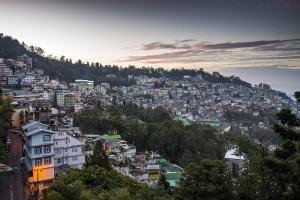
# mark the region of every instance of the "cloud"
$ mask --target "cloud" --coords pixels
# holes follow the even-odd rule
[[[192,44],[187,44],[187,42],[192,42],[196,40],[188,39],[187,40],[183,40],[172,43],[155,42],[148,44],[142,44],[140,48],[142,50],[149,50],[168,49],[172,50],[181,49],[201,49],[205,50],[212,49],[225,49],[242,48],[255,47],[267,45],[278,44],[289,42],[291,42],[300,41],[300,39],[286,40],[281,40],[261,41],[242,42],[232,43],[231,42],[225,43],[211,44],[203,43],[199,43],[191,45]]]
[[[166,51],[158,54],[135,55],[130,56],[118,62],[128,62],[148,64],[162,64],[160,65],[169,64],[189,65],[193,64],[214,65],[216,66],[236,64],[242,65],[247,63],[256,64],[261,64],[263,63],[268,65],[277,63],[289,65],[300,65],[299,59],[300,57],[300,39],[280,40],[272,40],[268,41],[264,40],[260,41],[238,42],[233,43],[231,42],[211,44],[202,42],[198,44],[195,40],[189,39],[187,40],[174,41],[173,43],[154,42],[147,44],[141,45],[139,49],[140,53],[147,52],[153,52],[150,50],[159,50]]]
[[[191,57],[196,55],[200,53],[202,51],[198,51],[188,50],[186,51],[180,51],[168,53],[164,53],[155,55],[137,56],[130,56],[124,61],[136,61],[149,60],[166,59],[184,57]]]
[[[173,43],[170,43],[154,42],[153,43],[140,45],[140,49],[143,50],[147,50],[164,49],[169,49],[173,50],[178,49],[190,49],[193,47],[187,43],[193,42],[196,40],[192,39],[186,39],[184,40],[177,40]]]

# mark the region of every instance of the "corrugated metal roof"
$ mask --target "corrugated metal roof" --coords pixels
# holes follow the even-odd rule
[[[106,135],[102,137],[102,139],[107,140],[120,139],[121,139],[121,136],[119,135]]]

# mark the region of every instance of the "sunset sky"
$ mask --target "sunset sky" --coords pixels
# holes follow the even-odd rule
[[[74,60],[80,59],[84,61],[97,62],[104,64],[114,64],[125,67],[129,65],[171,68],[177,67],[192,68],[203,68],[209,72],[218,71],[226,75],[234,74],[251,83],[266,82],[278,89],[291,93],[296,89],[300,90],[300,0],[141,0],[110,0],[106,1],[76,0],[18,0],[0,0],[0,32],[13,37],[30,45],[43,47],[46,55],[52,54],[59,57],[63,55]]]

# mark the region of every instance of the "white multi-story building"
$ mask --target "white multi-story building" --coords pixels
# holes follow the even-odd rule
[[[55,149],[54,147],[55,155],[54,159],[56,172],[57,174],[62,166],[69,166],[73,168],[83,169],[85,163],[84,142],[72,136],[72,132],[63,130],[60,131],[57,131],[54,138],[54,143]]]
[[[51,93],[47,91],[45,91],[41,94],[43,95],[43,99],[48,100],[53,99],[51,97]],[[52,94],[52,96],[53,96],[53,95]]]
[[[59,173],[61,167],[69,167],[82,169],[84,167],[85,163],[84,141],[79,140],[72,136],[73,132],[69,130],[51,131],[49,126],[35,121],[31,121],[21,126],[25,136],[25,146],[24,144],[25,157],[22,158],[22,163],[24,164],[24,168],[29,173],[24,173],[26,177],[27,182],[31,188],[31,192],[38,189],[40,191],[45,188],[54,180],[55,174]]]
[[[36,77],[33,75],[29,75],[25,76],[22,80],[22,82],[27,83],[32,83],[35,79]]]
[[[27,183],[28,183],[32,191],[36,190],[40,191],[49,185],[53,181],[54,177],[54,145],[53,140],[55,132],[48,130],[49,126],[33,121],[26,124],[21,127],[24,132],[25,136],[25,145],[24,143],[25,156],[22,160],[23,165],[24,163],[25,169],[30,173],[25,173]]]
[[[64,106],[64,94],[65,96],[64,92],[60,92],[62,93],[57,93],[57,100],[58,106]]]

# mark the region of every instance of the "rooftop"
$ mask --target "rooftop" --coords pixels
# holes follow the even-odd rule
[[[106,140],[110,140],[117,139],[121,139],[121,136],[119,135],[105,135],[101,137],[103,138],[101,139]]]

